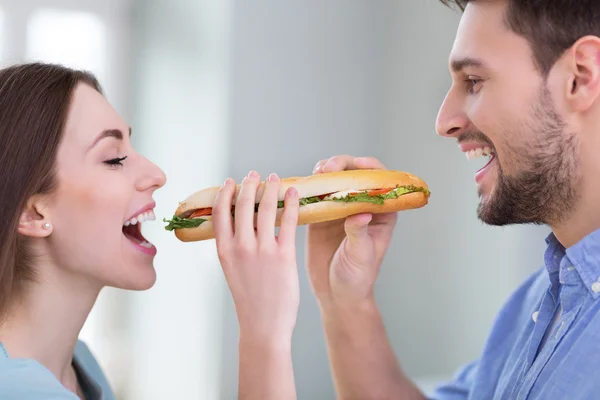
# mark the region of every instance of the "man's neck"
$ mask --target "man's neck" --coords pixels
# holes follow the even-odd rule
[[[600,144],[600,135],[585,135],[586,141],[581,143],[579,147],[579,165],[581,169],[581,181],[577,184],[580,196],[575,205],[574,210],[570,215],[558,224],[551,224],[552,231],[560,243],[566,248],[571,247],[579,242],[585,237],[596,230],[600,229],[600,186],[598,179],[600,176],[600,162],[596,150]]]
[[[26,288],[21,300],[10,313],[6,321],[0,328],[0,340],[5,346],[10,356],[16,358],[27,358],[36,360],[52,372],[62,384],[71,383],[73,376],[71,365],[75,346],[80,332],[94,304],[99,293],[99,289],[91,287],[80,278],[43,274],[38,283],[32,283]]]
[[[600,229],[600,208],[597,206],[600,205],[600,194],[596,196],[591,196],[588,194],[584,199],[580,200],[577,210],[566,219],[564,223],[551,226],[552,231],[560,243],[566,248],[572,247],[579,242],[585,237],[596,230]]]

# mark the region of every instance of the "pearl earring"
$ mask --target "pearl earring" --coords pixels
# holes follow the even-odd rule
[[[43,224],[43,228],[47,230],[50,229],[51,225],[51,224],[47,222]]]

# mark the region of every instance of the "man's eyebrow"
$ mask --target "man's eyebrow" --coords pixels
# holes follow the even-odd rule
[[[123,132],[119,129],[106,129],[101,132],[96,138],[92,144],[88,147],[88,151],[92,148],[97,145],[97,143],[106,138],[114,138],[122,141],[124,137]],[[129,136],[131,136],[132,130],[130,126],[129,131]]]
[[[480,60],[468,57],[463,57],[465,58],[456,59],[451,62],[451,68],[453,72],[457,73],[468,67],[480,68],[484,68],[485,64]]]

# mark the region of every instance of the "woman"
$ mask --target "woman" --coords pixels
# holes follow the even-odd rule
[[[152,262],[157,249],[127,225],[154,220],[152,194],[165,184],[165,175],[159,168],[133,150],[130,141],[131,130],[105,99],[95,78],[89,74],[53,65],[35,63],[10,67],[0,71],[0,165],[1,172],[0,213],[3,219],[0,229],[0,398],[31,399],[114,399],[110,387],[98,364],[78,335],[101,289],[106,286],[143,291],[153,286],[156,276]],[[235,183],[229,178],[218,194],[213,211],[218,252],[235,304],[240,327],[240,397],[295,399],[294,383],[291,362],[291,339],[299,300],[295,248],[295,231],[298,208],[297,193],[291,188],[287,194],[282,227],[277,238],[273,232],[279,179],[271,174],[259,210],[257,231],[253,223],[255,195],[260,178],[255,172],[244,179],[236,203],[234,222],[229,211],[235,196]]]

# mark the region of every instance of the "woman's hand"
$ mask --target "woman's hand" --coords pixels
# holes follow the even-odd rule
[[[279,178],[274,173],[268,177],[262,199],[259,205],[255,223],[256,192],[260,181],[257,172],[251,172],[243,181],[232,212],[232,204],[237,187],[231,178],[227,180],[216,196],[213,212],[213,221],[219,258],[228,284],[232,294],[240,326],[240,335],[256,341],[290,340],[295,325],[299,302],[299,286],[295,243],[299,203],[296,189],[289,189],[286,194],[279,235],[274,234],[278,207]]]
[[[296,321],[299,303],[299,285],[295,244],[299,202],[296,189],[289,189],[285,195],[283,211],[281,215],[279,235],[275,234],[278,206],[279,178],[273,173],[267,180],[255,220],[256,193],[261,179],[256,172],[251,172],[243,181],[235,202],[235,208],[232,213],[232,205],[236,192],[235,182],[229,178],[217,194],[213,210],[213,223],[219,258],[234,301],[240,329],[239,354],[239,399],[256,399],[291,400],[296,398],[294,377],[291,355],[291,340]]]

